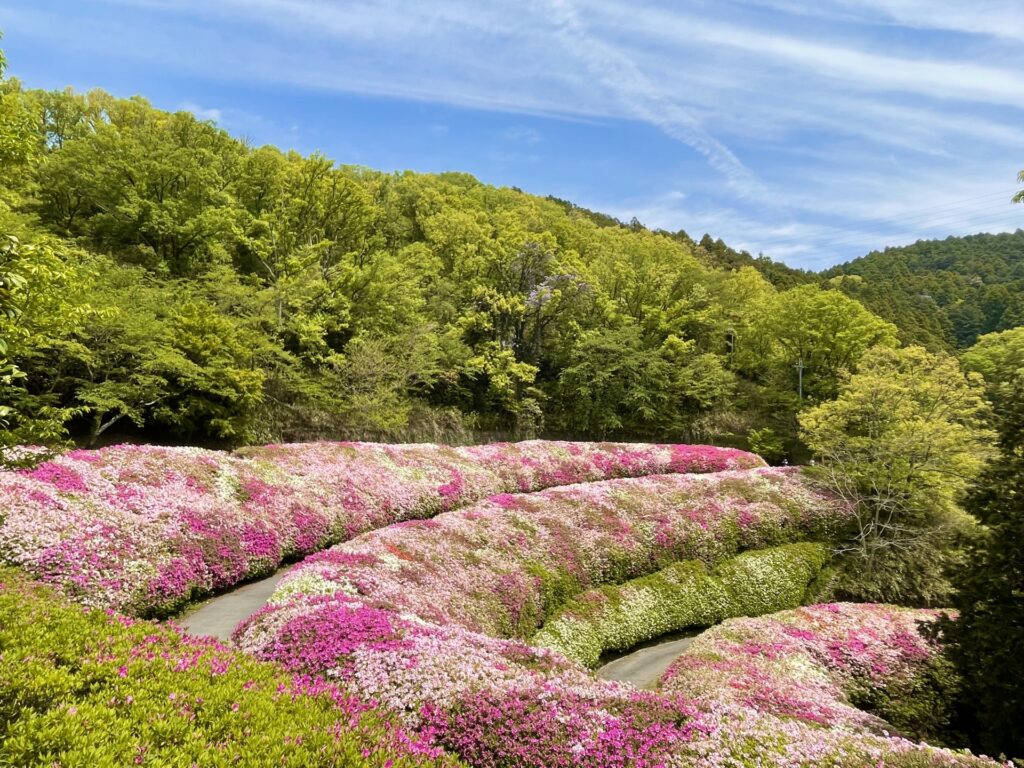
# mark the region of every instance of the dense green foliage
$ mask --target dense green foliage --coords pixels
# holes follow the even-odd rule
[[[854,507],[857,527],[839,584],[840,596],[904,604],[945,604],[950,592],[941,570],[955,555],[958,536],[972,532],[972,521],[958,506],[959,497],[987,459],[992,435],[984,426],[988,412],[978,375],[963,375],[955,359],[914,346],[897,350],[875,347],[862,358],[859,371],[851,377],[835,400],[820,404],[800,415],[804,438],[821,462],[811,470],[831,489]]]
[[[988,397],[998,408],[1012,396],[1013,383],[1017,377],[1024,376],[1024,326],[1005,331],[984,335],[970,348],[961,355],[961,363],[966,370],[978,373],[985,379]]]
[[[1024,229],[1011,234],[984,234],[920,242],[904,247],[887,249],[830,269],[823,274],[842,290],[882,317],[896,323],[903,343],[922,345],[932,350],[970,347],[980,335],[1024,325]]]
[[[963,724],[972,737],[973,746],[994,755],[1001,753],[1024,759],[1024,730],[1020,729],[1024,710],[1024,548],[1020,545],[1024,538],[1024,378],[1018,378],[1012,396],[1006,398],[1000,433],[1000,455],[971,489],[968,506],[985,527],[985,534],[970,549],[966,566],[954,576],[958,591],[953,603],[960,613],[959,620],[944,622],[943,633],[951,648],[950,653],[964,680],[962,707]]]
[[[804,283],[819,282],[819,277],[814,272],[790,267],[781,262],[777,262],[763,255],[755,257],[745,251],[738,251],[730,247],[720,239],[713,239],[709,234],[705,234],[700,241],[693,241],[685,231],[681,230],[675,233],[667,233],[671,237],[692,246],[701,257],[711,264],[733,270],[737,270],[747,267],[753,267],[765,277],[771,284],[780,289],[788,289]]]
[[[91,93],[26,91],[11,79],[1,83],[4,178],[0,187],[0,231],[19,238],[18,268],[0,268],[29,280],[16,317],[0,315],[7,362],[24,372],[1,396],[23,440],[48,438],[28,417],[45,414],[87,442],[127,433],[195,443],[338,437],[459,439],[468,429],[503,435],[617,436],[740,441],[755,428],[792,440],[800,404],[796,363],[804,360],[804,396],[812,401],[834,395],[840,378],[873,343],[896,344],[896,330],[837,291],[807,283],[805,274],[730,251],[723,243],[629,226],[563,202],[487,186],[464,174],[386,174],[266,147],[253,148],[187,113],[162,113],[141,100]]]
[[[394,723],[323,686],[294,680],[274,665],[256,661],[208,641],[185,637],[172,630],[67,604],[44,588],[27,582],[15,571],[4,569],[0,571],[0,764],[15,766],[89,766],[116,768],[129,765],[164,766],[224,766],[239,765],[292,766],[456,766],[459,761],[416,753]]]
[[[677,562],[653,574],[588,592],[573,598],[533,636],[532,644],[553,649],[590,667],[596,667],[603,652],[629,649],[654,638],[689,628],[711,626],[731,617],[755,616],[801,605],[809,596],[809,586],[819,575],[829,555],[823,544],[804,542],[745,552],[710,569],[700,560]]]

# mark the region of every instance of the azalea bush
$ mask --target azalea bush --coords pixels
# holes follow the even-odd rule
[[[841,529],[850,512],[805,482],[798,469],[764,468],[693,475],[667,475],[622,479],[560,487],[529,494],[501,494],[428,520],[404,522],[372,531],[308,558],[285,575],[271,601],[280,605],[334,592],[358,596],[373,606],[410,614],[443,625],[456,625],[497,637],[529,638],[566,600],[588,589],[647,575],[678,560],[699,559],[710,565],[732,557],[741,551],[811,538],[828,539]]]
[[[765,716],[851,732],[885,735],[895,731],[915,738],[932,737],[947,725],[950,688],[956,680],[937,643],[921,631],[935,620],[938,612],[877,604],[833,603],[800,608],[757,618],[735,618],[701,634],[665,673],[658,684],[661,691],[682,695],[708,710],[728,705],[748,706]]]
[[[29,582],[10,569],[0,569],[0,764],[43,767],[85,765],[108,768],[179,765],[223,766],[236,765],[314,766],[401,768],[454,768],[464,764],[329,683],[293,676],[208,640],[185,637],[175,630],[65,603],[49,589]]]
[[[406,725],[464,756],[472,765],[525,766],[577,765],[582,766],[631,765],[655,768],[678,741],[688,738],[696,711],[681,698],[673,700],[639,691],[629,685],[595,679],[586,669],[549,650],[531,648],[520,641],[496,638],[455,625],[442,626],[407,614],[373,607],[362,600],[342,594],[316,596],[262,613],[243,634],[243,645],[261,658],[275,660],[295,674],[323,675],[359,698],[375,702],[400,715]],[[629,762],[630,756],[649,755],[649,759]]]
[[[967,766],[986,764],[982,759],[925,746],[866,727],[847,729],[845,723],[881,723],[878,714],[810,726],[736,697],[713,698],[665,687],[656,693],[594,678],[582,665],[551,649],[530,646],[524,642],[541,623],[561,614],[582,591],[651,574],[678,560],[696,560],[726,586],[718,595],[763,610],[773,599],[800,599],[824,557],[817,545],[735,557],[742,550],[778,546],[805,538],[826,540],[847,522],[850,511],[807,484],[799,470],[757,469],[700,475],[621,479],[513,496],[502,494],[428,520],[403,522],[358,537],[307,559],[282,581],[271,603],[244,623],[235,636],[239,645],[259,658],[277,661],[293,674],[324,675],[341,689],[398,713],[405,724],[476,766],[488,768],[606,767],[655,768],[696,765],[816,765],[821,760],[852,765],[885,760],[906,765]],[[899,634],[879,624],[873,642],[886,643]]]
[[[364,699],[377,701],[479,766],[656,766],[703,726],[686,700],[638,692],[630,686],[595,679],[580,665],[551,650],[530,647],[521,642],[569,598],[588,588],[650,573],[682,557],[717,563],[743,550],[826,533],[841,526],[848,512],[804,483],[798,470],[760,469],[697,475],[611,480],[520,495],[500,495],[428,520],[399,523],[361,536],[313,556],[289,572],[268,604],[235,633],[240,647],[298,674],[323,675]]]
[[[602,653],[612,650],[627,650],[651,639],[688,628],[710,626],[732,616],[754,616],[800,605],[808,598],[809,588],[828,559],[827,548],[822,544],[806,542],[746,552],[710,570],[703,562],[694,560],[676,563],[648,576],[586,592],[571,601],[541,628],[531,640],[532,645],[549,648],[592,668],[598,666]]]
[[[73,451],[28,470],[0,472],[0,560],[22,567],[88,606],[112,608],[137,616],[168,615],[199,596],[272,571],[284,561],[312,553],[366,531],[403,520],[425,518],[496,493],[529,491],[561,484],[658,473],[703,472],[764,465],[755,455],[731,449],[700,446],[531,442],[459,448],[431,445],[328,443],[266,446],[227,453],[190,448],[119,446],[93,451]]]
[[[290,571],[271,600],[235,632],[240,652],[114,613],[73,607],[5,572],[0,583],[0,765],[377,765],[394,767],[468,764],[485,768],[668,768],[695,765],[893,765],[981,766],[985,761],[884,734],[889,724],[926,731],[931,709],[911,696],[942,680],[933,645],[908,635],[905,617],[881,611],[868,634],[850,635],[855,619],[821,617],[820,637],[807,647],[827,650],[779,671],[752,669],[746,693],[722,691],[684,687],[683,661],[657,692],[597,679],[582,665],[554,650],[526,644],[539,628],[569,616],[592,590],[619,583],[622,599],[640,599],[636,581],[688,560],[672,578],[703,577],[719,612],[768,610],[775,601],[801,599],[824,557],[821,546],[844,532],[851,511],[793,469],[727,468],[761,464],[755,456],[713,449],[532,444],[466,449],[322,444],[253,449],[233,454],[157,448],[79,452],[3,478],[5,553],[47,553],[24,561],[85,601],[151,611],[341,540]],[[785,671],[797,678],[810,669],[811,705],[790,712],[771,693],[789,702]],[[821,682],[838,663],[828,653],[851,658],[833,688]],[[655,608],[638,611],[639,634],[653,631]],[[640,475],[524,492],[536,487],[621,474]],[[758,649],[747,656],[775,659],[775,644],[752,640]],[[707,670],[727,669],[728,658],[705,657]],[[707,474],[654,474],[686,469],[712,470]]]

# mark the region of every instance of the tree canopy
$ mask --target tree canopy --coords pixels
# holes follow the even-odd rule
[[[806,404],[829,398],[871,344],[895,344],[897,330],[830,285],[817,285],[804,273],[733,251],[719,241],[651,231],[556,200],[488,186],[465,174],[384,173],[246,143],[188,113],[158,111],[141,98],[119,99],[102,92],[31,91],[10,79],[1,83],[0,158],[6,169],[0,191],[0,229],[19,242],[4,252],[4,286],[19,290],[17,333],[8,313],[6,364],[20,370],[1,396],[17,430],[32,414],[49,413],[74,436],[89,441],[127,433],[160,440],[237,443],[268,439],[437,437],[450,428],[521,437],[542,431],[575,435],[743,440],[750,430],[768,428],[793,437],[799,401],[796,364],[803,359]]]
[[[952,657],[964,680],[961,708],[962,725],[968,732],[974,748],[992,755],[1004,754],[1018,758],[1024,754],[1024,732],[1020,727],[1024,703],[1024,550],[1020,545],[1024,532],[1024,377],[1017,377],[1012,384],[1013,396],[1006,398],[1000,426],[1000,456],[973,485],[967,504],[984,526],[984,534],[973,543],[964,566],[954,576],[957,591],[953,603],[960,616],[943,624],[943,634],[950,647]]]
[[[933,350],[970,347],[980,335],[1024,325],[1024,229],[1013,233],[976,235],[918,242],[909,246],[871,253],[861,258],[825,271],[824,278],[833,280],[840,289],[863,303],[867,308],[898,326],[903,343],[922,345]]]
[[[919,346],[899,349],[877,346],[868,351],[835,400],[824,402],[800,415],[803,436],[819,463],[813,470],[830,488],[853,506],[857,525],[847,566],[850,571],[839,590],[850,597],[888,602],[940,604],[950,596],[941,571],[944,559],[954,556],[958,536],[973,532],[972,520],[958,506],[959,499],[988,459],[993,436],[986,426],[988,411],[979,375],[963,375],[954,357],[929,352]]]

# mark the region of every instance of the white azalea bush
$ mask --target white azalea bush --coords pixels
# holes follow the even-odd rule
[[[628,649],[648,640],[691,627],[709,626],[733,616],[753,616],[798,606],[809,596],[809,588],[828,559],[828,551],[823,544],[806,542],[743,553],[711,570],[701,561],[694,560],[675,563],[651,575],[583,593],[572,600],[534,635],[532,645],[554,650],[591,668],[596,667],[602,654],[608,651]]]

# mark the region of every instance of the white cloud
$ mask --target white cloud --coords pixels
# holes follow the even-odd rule
[[[939,99],[957,99],[1015,106],[1024,102],[1024,77],[1017,68],[981,64],[952,57],[937,59],[923,56],[895,56],[845,44],[839,37],[830,41],[759,29],[736,23],[727,23],[677,12],[649,9],[642,13],[616,0],[598,4],[602,13],[622,27],[645,39],[668,41],[684,47],[695,40],[718,49],[737,49],[756,56],[756,65],[762,69],[773,66],[787,67],[791,75],[813,81],[823,78],[838,80],[857,90],[869,92],[899,91]],[[797,79],[796,88],[804,86]],[[743,77],[740,70],[734,76]]]
[[[810,4],[804,0],[751,0],[757,4],[794,14],[809,15],[843,21],[858,20],[864,22],[884,23],[926,30],[940,30],[1024,41],[1024,15],[1017,0],[904,0],[818,0]]]
[[[186,102],[180,105],[180,109],[192,113],[201,120],[208,121],[212,121],[219,124],[223,122],[224,115],[222,110],[217,108],[207,108],[191,102]]]
[[[542,140],[542,136],[538,131],[532,128],[521,126],[513,126],[502,132],[502,138],[511,142],[532,145],[539,144]]]
[[[654,79],[646,75],[627,54],[590,33],[570,0],[545,0],[541,3],[548,11],[563,44],[601,84],[610,90],[625,107],[630,116],[656,126],[673,138],[686,144],[704,156],[712,167],[724,176],[738,194],[745,195],[762,189],[754,175],[727,146],[708,133],[694,114],[672,98],[671,94],[659,87]]]

